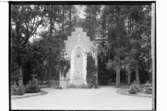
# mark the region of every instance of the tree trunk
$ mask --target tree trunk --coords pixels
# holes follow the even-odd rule
[[[48,69],[47,71],[47,66],[45,66],[45,72],[44,81],[47,81],[47,75]]]
[[[70,31],[72,27],[72,20],[71,13],[72,13],[71,10],[72,12],[71,7],[69,13],[70,26]]]
[[[23,84],[23,75],[22,70],[22,66],[20,66],[19,69],[19,86],[22,86]]]
[[[128,86],[130,84],[131,80],[131,73],[128,72]]]
[[[136,76],[135,74],[136,78],[136,83],[139,84],[140,84],[140,80],[139,75],[138,65],[137,64],[135,71]]]
[[[50,19],[50,28],[49,32],[50,34],[50,38],[52,36],[53,28],[53,24],[54,26],[53,21],[51,16]]]
[[[51,84],[51,72],[52,74],[51,69],[51,60],[52,62],[51,57],[51,48],[49,48],[49,59],[48,72],[48,81],[50,86]]]
[[[116,87],[119,87],[120,85],[120,68],[119,66],[116,70]]]
[[[62,30],[64,33],[64,22],[65,18],[64,20],[65,16],[64,18],[65,14],[65,11],[63,7],[63,16],[62,20],[63,18],[62,25]]]
[[[61,86],[61,70],[59,70],[59,75],[58,84],[60,88]]]

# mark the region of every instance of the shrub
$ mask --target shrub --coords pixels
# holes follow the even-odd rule
[[[24,85],[19,83],[19,85],[15,84],[17,83],[15,81],[14,83],[11,87],[11,94],[16,95],[23,95],[25,91]]]
[[[147,94],[152,94],[152,85],[147,81],[145,85],[144,86],[144,92]]]
[[[129,92],[131,94],[136,94],[137,92],[136,88],[132,87],[130,87]]]
[[[88,84],[88,88],[97,88],[98,86],[96,82],[96,77],[91,77],[93,78],[88,78],[87,80]]]
[[[17,85],[15,80],[13,85],[12,83],[11,85],[11,94],[14,95],[15,93],[15,92]]]
[[[25,91],[25,89],[23,85],[21,86],[16,87],[15,92],[14,94],[17,95],[23,95]]]
[[[26,85],[26,93],[36,93],[40,91],[40,86],[39,88],[38,80],[35,78],[34,77],[32,81],[28,81],[30,82]]]
[[[15,87],[11,86],[11,95],[14,95],[15,91],[14,92],[14,88]]]
[[[23,95],[25,91],[25,89],[23,85],[21,86],[12,86],[11,89],[11,94],[14,95]]]
[[[147,94],[152,94],[152,88],[145,88],[145,91],[143,91]]]
[[[108,85],[113,85],[113,80],[111,79],[110,78],[107,82]]]
[[[97,75],[96,71],[97,73],[97,68],[95,64],[95,60],[93,59],[92,55],[88,53],[87,60],[87,80],[88,86],[89,88],[96,87],[97,87],[96,78],[97,80]]]
[[[137,85],[135,81],[130,87],[129,90],[130,95],[131,94],[135,94],[139,92],[140,90],[140,88],[138,84]]]
[[[60,84],[59,86],[59,81],[55,80],[50,80],[50,86],[56,89],[61,89]]]

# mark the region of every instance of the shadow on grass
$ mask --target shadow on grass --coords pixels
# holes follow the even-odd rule
[[[152,94],[148,94],[141,92],[136,93],[138,94],[130,94],[128,90],[130,90],[128,88],[124,87],[122,88],[118,88],[117,93],[123,95],[132,96],[141,97],[145,97],[152,98]]]
[[[44,95],[48,94],[49,93],[45,91],[41,91],[37,93],[26,93],[23,95],[11,95],[11,99],[19,99],[24,98],[37,96]]]

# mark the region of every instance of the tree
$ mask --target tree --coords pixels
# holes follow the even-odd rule
[[[10,23],[12,35],[11,36],[11,46],[15,54],[15,57],[13,58],[16,58],[15,61],[18,65],[20,76],[21,78],[22,76],[22,69],[24,62],[25,57],[24,55],[24,51],[27,46],[28,41],[29,43],[29,38],[36,34],[38,28],[42,23],[42,13],[41,6],[39,5],[31,5],[33,6],[27,5],[11,5],[10,9],[11,11],[11,25]]]
[[[63,41],[71,31],[73,24],[73,13],[75,13],[74,8],[72,5],[66,5],[68,6],[62,5],[11,5],[11,25],[10,23],[11,29],[11,42],[10,44],[12,48],[12,54],[10,55],[11,59],[11,65],[12,67],[10,71],[11,72],[16,69],[19,67],[20,71],[20,76],[24,76],[23,75],[22,73],[27,72],[31,73],[35,71],[39,73],[39,77],[42,72],[40,69],[44,68],[43,63],[44,65],[43,60],[46,60],[45,66],[47,64],[48,73],[49,80],[50,80],[52,72],[53,72],[53,67],[61,56],[62,51],[63,47]],[[35,38],[36,36],[40,37],[35,39],[30,42],[30,39]],[[16,68],[14,66],[15,62],[19,66]],[[64,27],[62,30],[60,27],[63,23]],[[29,71],[23,71],[27,69],[29,69]],[[43,31],[42,28],[46,28]],[[62,19],[63,15],[65,17]]]
[[[106,22],[107,32],[108,40],[110,45],[109,46],[109,50],[113,52],[113,68],[115,69],[116,73],[116,86],[119,87],[120,83],[120,73],[122,65],[122,62],[126,54],[126,52],[127,38],[125,29],[124,24],[125,15],[124,11],[124,7],[123,6],[115,5],[117,6],[111,5],[113,6],[106,6],[104,9],[104,15],[105,15],[107,20],[106,20],[105,24]]]
[[[57,71],[55,72],[58,73],[61,68],[58,66],[61,65],[62,60],[61,53],[63,52],[62,49],[64,49],[64,42],[63,42],[71,32],[72,30],[71,31],[73,24],[72,25],[73,20],[72,15],[74,13],[74,9],[72,5],[51,5],[47,6],[46,4],[44,11],[45,9],[45,17],[51,22],[47,23],[49,24],[49,31],[41,34],[41,35],[44,39],[41,42],[41,47],[45,49],[48,53],[47,52],[46,57],[48,61],[48,69],[47,74],[48,72],[48,76],[49,84],[52,77],[53,71],[53,67],[54,65]],[[58,26],[60,27],[55,27]]]
[[[140,6],[133,6],[129,9],[131,10],[128,17],[130,22],[128,28],[128,33],[130,38],[129,50],[129,55],[131,59],[132,69],[136,70],[135,71],[136,76],[136,80],[138,84],[140,83],[140,79],[139,70],[143,70],[141,69],[143,65],[149,67],[150,65],[144,65],[146,62],[146,61],[151,60],[151,54],[150,56],[151,48],[151,20],[150,11],[151,7],[148,5],[144,5]]]
[[[151,43],[150,36],[151,32],[150,31],[151,27],[150,22],[151,22],[150,13],[150,5],[108,5],[103,7],[101,19],[101,24],[103,29],[101,33],[102,33],[103,37],[107,36],[108,42],[108,51],[106,51],[106,54],[108,54],[109,58],[108,64],[114,68],[116,73],[116,86],[120,86],[120,70],[124,67],[126,70],[129,80],[128,78],[128,83],[130,83],[130,75],[132,71],[135,71],[137,84],[138,83],[140,83],[140,72],[144,69],[145,69],[150,66],[151,57],[150,52],[151,52],[150,41]],[[108,52],[112,52],[113,53],[108,53]],[[147,72],[149,72],[148,70],[147,68]],[[112,61],[109,60],[111,59]]]
[[[92,40],[94,40],[96,35],[95,35],[97,31],[99,25],[98,24],[98,16],[100,12],[100,5],[87,5],[85,10],[86,14],[85,22],[84,26],[87,30],[88,35],[90,36]]]

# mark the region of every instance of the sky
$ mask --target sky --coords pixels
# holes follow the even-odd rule
[[[77,9],[77,14],[80,18],[84,19],[85,18],[85,14],[86,14],[84,11],[84,10],[86,6],[84,5],[75,5],[76,11]]]

